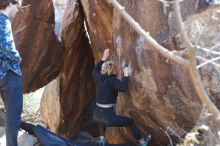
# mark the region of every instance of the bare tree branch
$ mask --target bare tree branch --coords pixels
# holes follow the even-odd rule
[[[218,47],[220,47],[220,43],[215,44],[213,47],[212,47],[208,50],[212,50]]]
[[[208,28],[210,23],[212,22],[210,20],[209,23],[207,23],[202,31],[198,36],[195,42],[195,45],[197,45],[201,37],[204,33],[207,28]],[[211,18],[211,17],[210,16],[210,18]]]
[[[201,46],[196,46],[196,49],[199,49],[203,51],[217,55],[220,55],[220,52],[215,51],[211,50],[218,46],[220,45],[218,44],[216,44],[216,45],[209,49],[200,47]]]
[[[162,46],[150,36],[149,32],[146,32],[130,15],[126,12],[124,7],[123,7],[115,0],[111,0],[112,5],[113,3],[114,8],[118,10],[118,11],[125,20],[130,24],[133,29],[147,40],[149,44],[151,44],[156,50],[157,51],[167,58],[174,61],[175,62],[184,66],[186,66],[190,63],[188,61],[179,56],[177,56],[172,52]]]
[[[195,57],[201,60],[206,62],[211,61],[207,59],[200,56],[197,56]],[[216,67],[220,68],[220,65],[216,63],[212,62],[207,63],[210,64],[212,64]],[[197,68],[198,70],[198,65]]]
[[[180,32],[181,37],[183,42],[184,42],[186,46],[189,51],[189,57],[190,65],[188,66],[187,67],[191,76],[194,86],[201,101],[206,107],[214,116],[217,120],[219,123],[220,121],[220,113],[216,106],[213,103],[210,99],[205,90],[203,86],[197,70],[196,67],[196,62],[195,53],[196,47],[192,45],[192,43],[188,40],[184,26],[182,19],[182,17],[180,11],[179,1],[177,0],[175,0],[175,11],[177,18],[177,22]]]
[[[220,59],[220,57],[215,57],[217,58],[214,58],[210,60],[208,60],[204,62],[196,67],[198,69],[206,65],[216,61]]]

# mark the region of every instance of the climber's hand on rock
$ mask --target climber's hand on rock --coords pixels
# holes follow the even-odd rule
[[[105,61],[106,61],[107,57],[108,59],[109,53],[109,49],[105,49],[103,55],[102,60]]]
[[[128,77],[129,73],[129,71],[128,67],[125,67],[124,70],[124,76],[127,77]]]

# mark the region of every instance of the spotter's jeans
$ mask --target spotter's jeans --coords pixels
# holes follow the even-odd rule
[[[94,121],[100,124],[111,127],[121,127],[126,126],[130,127],[133,133],[133,134],[137,140],[141,139],[142,138],[142,134],[141,132],[134,121],[134,120],[128,117],[121,116],[117,115],[116,114],[113,107],[107,108],[103,108],[96,106],[96,108],[94,112],[93,117]]]
[[[6,112],[5,130],[6,136],[6,146],[17,146],[17,137],[20,126],[21,120],[21,116],[23,104],[22,82],[22,77],[10,70],[9,69],[7,73],[3,79],[0,79],[0,89],[3,101],[5,106]]]

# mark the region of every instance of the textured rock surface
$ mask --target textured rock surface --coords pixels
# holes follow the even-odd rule
[[[121,17],[115,10],[113,14],[113,9],[106,1],[96,0],[81,0],[86,16],[90,38],[92,43],[93,51],[96,61],[100,55],[100,48],[109,46],[107,42],[111,42],[111,58],[116,62],[118,75],[120,75],[121,69],[125,64],[129,64],[132,70],[132,75],[130,79],[129,93],[125,94],[120,94],[118,101],[117,110],[119,114],[125,115],[134,118],[141,129],[145,134],[150,133],[155,137],[160,138],[160,140],[156,145],[170,143],[164,131],[168,130],[169,132],[174,131],[179,135],[183,135],[185,134],[184,130],[189,131],[194,124],[200,110],[200,104],[196,96],[191,84],[189,75],[185,69],[169,61],[156,52],[148,49],[151,47],[144,39],[135,33],[127,23]],[[152,0],[141,0],[134,3],[131,1],[124,1],[120,0],[121,4],[124,5],[129,14],[137,20],[144,29],[150,32],[151,36],[155,38],[160,43],[166,46],[168,36],[178,33],[174,30],[171,32],[168,19],[164,11],[162,3]],[[124,128],[116,129],[108,129],[107,134],[108,140],[112,143],[121,143],[123,138],[134,141],[128,129]],[[182,4],[184,16],[193,12],[195,1],[187,1]],[[175,139],[175,136],[171,137]]]
[[[63,117],[63,122],[59,128],[60,133],[65,133],[68,137],[72,135],[74,131],[80,124],[80,120],[82,119],[81,114],[91,99],[94,95],[94,91],[95,91],[93,82],[91,76],[91,71],[94,65],[93,54],[92,56],[92,51],[89,44],[89,40],[85,37],[83,23],[83,14],[81,8],[76,0],[70,0],[68,6],[69,6],[64,14],[64,18],[61,37],[65,47],[64,56],[65,59],[60,73],[60,99]]]
[[[105,48],[112,48],[112,23],[113,11],[112,6],[106,1],[108,0],[80,0],[81,3],[83,8],[87,25],[87,28],[89,33],[91,44],[93,50],[93,54],[96,60],[101,58],[102,52],[103,52]]]
[[[88,40],[86,37],[82,37],[80,41],[80,43],[78,47],[74,46],[71,47],[73,48],[67,48],[65,57],[64,64],[65,64],[61,70],[60,77],[60,99],[63,117],[63,122],[60,127],[59,130],[61,133],[65,133],[68,137],[71,136],[76,129],[80,124],[80,120],[82,119],[81,115],[87,105],[94,95],[95,90],[93,81],[91,77],[92,69],[94,65],[94,62],[91,49],[89,45]]]
[[[49,129],[52,131],[57,133],[57,129],[59,128],[60,124],[62,121],[62,113],[60,101],[60,83],[59,76],[58,78],[49,83],[45,88],[43,94],[41,101],[40,110],[41,120],[45,123],[47,123]]]
[[[54,32],[54,13],[53,4],[51,0],[37,0],[39,1],[31,0],[23,0],[23,5],[27,6],[20,10],[18,14],[13,22],[14,33],[16,45],[23,60],[21,64],[23,75],[23,84],[24,92],[34,91],[39,88],[42,87],[48,83],[58,75],[60,67],[62,60],[62,48],[61,44],[58,40]]]
[[[83,28],[83,14],[76,0],[70,0],[67,6],[65,14],[64,14],[61,38],[65,48],[64,51],[64,58],[63,65],[60,72],[59,77],[54,83],[51,84],[45,92],[47,95],[44,96],[44,104],[42,108],[48,109],[46,113],[42,109],[44,117],[43,118],[48,124],[51,129],[67,137],[71,137],[76,129],[80,126],[80,122],[82,118],[81,115],[87,105],[94,95],[95,88],[91,77],[92,69],[94,65],[94,62],[91,48],[90,47],[88,39],[85,36]],[[48,114],[52,111],[56,111],[55,108],[60,105],[61,108],[56,112],[52,114]],[[52,101],[54,100],[52,91],[57,89],[55,96],[57,101]],[[54,123],[53,119],[58,122]],[[46,93],[50,91],[52,93]]]
[[[129,93],[119,94],[117,108],[119,114],[131,117],[136,121],[142,131],[146,134],[151,133],[153,136],[153,146],[170,144],[165,132],[169,133],[174,141],[179,139],[177,135],[182,136],[186,134],[195,124],[200,112],[201,105],[191,83],[189,74],[184,68],[170,61],[151,49],[152,47],[130,27],[112,7],[106,0],[80,0],[85,16],[86,23],[91,42],[92,52],[89,43],[83,32],[83,14],[81,9],[75,0],[70,0],[64,16],[62,32],[62,42],[65,47],[63,51],[64,57],[63,64],[57,79],[49,85],[45,91],[42,107],[43,111],[43,117],[53,131],[57,132],[70,138],[81,125],[82,114],[85,108],[94,95],[94,84],[91,78],[91,71],[94,63],[100,59],[104,48],[110,48],[111,52],[111,59],[114,60],[117,66],[116,72],[120,78],[123,67],[127,64],[131,67],[132,73],[130,78]],[[175,17],[172,7],[168,7],[165,12],[163,5],[159,1],[153,0],[139,0],[134,2],[131,0],[127,1],[119,0],[133,18],[135,18],[145,30],[150,32],[151,36],[157,40],[158,42],[171,50],[182,49],[182,46],[177,41],[177,36],[178,32],[176,28]],[[213,87],[213,90],[208,90],[211,97],[217,101],[219,97],[219,88],[218,84],[219,80],[217,69],[210,69],[202,69],[201,73],[206,87]],[[121,143],[125,141],[136,142],[128,128],[108,128],[106,135],[110,143]],[[181,4],[183,17],[187,20],[189,33],[195,27],[190,19],[185,17],[194,12],[196,0],[186,0]],[[206,36],[211,38],[214,42],[218,42],[218,38],[212,36],[213,32],[207,31]],[[207,37],[203,37],[200,45],[208,45]],[[199,26],[196,30],[192,36],[198,36]],[[199,20],[195,24],[203,23],[203,19]],[[197,15],[194,17],[203,17],[203,13]],[[204,11],[205,16],[208,11]],[[216,22],[216,32],[218,27]],[[55,97],[57,101],[52,101]],[[49,21],[51,19],[44,19]],[[95,61],[93,60],[94,55]]]
[[[130,116],[134,118],[144,133],[152,133],[154,138],[160,137],[160,142],[157,143],[158,145],[164,143],[169,143],[164,131],[168,129],[175,131],[179,135],[183,135],[185,130],[187,131],[191,129],[198,115],[199,109],[200,106],[191,84],[189,74],[181,67],[169,61],[156,52],[148,49],[151,48],[145,40],[134,32],[115,11],[114,15],[113,28],[114,33],[113,33],[115,53],[115,60],[120,67],[125,63],[130,64],[132,71],[132,75],[130,79],[129,94],[120,96],[119,100],[118,112],[121,114]],[[151,0],[146,2],[144,0],[134,3],[131,2],[119,1],[124,5],[131,16],[137,20],[144,29],[150,32],[151,36],[157,40],[161,44],[166,45],[166,41],[168,37],[170,28],[168,24],[168,20],[163,11],[162,5],[160,2]],[[191,6],[192,1],[183,5],[184,7]]]

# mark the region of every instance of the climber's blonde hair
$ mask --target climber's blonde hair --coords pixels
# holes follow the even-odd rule
[[[112,61],[108,61],[104,63],[103,62],[101,69],[101,74],[104,75],[111,75],[113,71],[114,67],[114,62]]]

